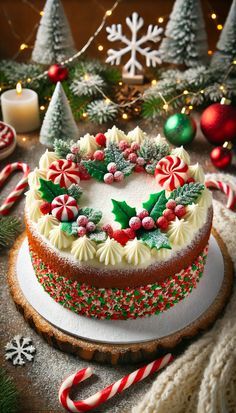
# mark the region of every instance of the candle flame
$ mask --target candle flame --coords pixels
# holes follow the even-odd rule
[[[16,92],[19,96],[22,92],[22,87],[20,82],[18,82],[16,86]]]

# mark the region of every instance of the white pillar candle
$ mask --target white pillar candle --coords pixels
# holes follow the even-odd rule
[[[18,83],[16,89],[12,89],[5,92],[1,96],[1,101],[3,120],[7,123],[15,128],[16,132],[22,133],[23,132],[29,132],[39,128],[40,124],[39,109],[38,100],[38,96],[36,92],[30,89],[22,89],[20,83]]]

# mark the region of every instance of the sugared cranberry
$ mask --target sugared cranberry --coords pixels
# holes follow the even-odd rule
[[[175,200],[171,199],[167,202],[166,207],[166,208],[174,210],[176,206],[176,204]]]
[[[93,156],[94,160],[102,161],[104,159],[105,155],[103,151],[102,150],[98,150],[94,152]]]
[[[107,166],[108,173],[109,172],[113,174],[117,171],[117,167],[115,162],[110,162]]]
[[[102,133],[98,133],[95,138],[96,142],[99,146],[104,146],[105,148],[106,144],[106,136]]]
[[[145,159],[142,157],[138,157],[136,161],[138,165],[139,165],[143,166],[145,163]]]
[[[106,173],[103,178],[104,182],[107,184],[112,184],[114,180],[114,177],[112,173]]]
[[[88,218],[84,215],[79,215],[77,219],[77,223],[79,227],[80,226],[86,227],[86,226],[88,222]]]
[[[154,219],[150,217],[146,217],[142,219],[142,225],[144,229],[149,230],[153,229],[155,224],[154,220],[152,220]]]
[[[119,143],[119,148],[122,152],[123,151],[128,148],[129,148],[129,143],[127,141],[123,140],[122,139]]]
[[[137,159],[137,155],[134,153],[130,153],[128,157],[128,160],[133,163],[136,163]]]
[[[102,230],[106,232],[109,237],[112,237],[113,233],[113,229],[111,225],[109,224],[104,224],[102,228]]]
[[[157,221],[157,225],[159,228],[164,230],[168,228],[169,224],[169,221],[163,216],[162,216],[158,218]]]
[[[124,158],[128,158],[128,157],[132,152],[131,148],[128,148],[124,150],[123,153]]]
[[[86,235],[86,228],[82,226],[79,226],[77,230],[77,233],[79,237],[81,237],[85,235]]]
[[[143,209],[138,210],[137,215],[141,220],[144,218],[149,216],[149,212],[147,210],[143,208]]]
[[[194,178],[190,177],[189,179],[188,177],[187,183],[191,183],[195,182]]]
[[[95,231],[96,227],[96,224],[91,221],[89,221],[86,226],[86,230],[89,232],[91,232]]]
[[[140,145],[138,143],[134,142],[131,144],[131,147],[132,151],[136,151],[140,149]]]
[[[140,218],[138,217],[133,217],[129,220],[129,224],[130,228],[134,230],[135,231],[141,228],[142,223],[141,222]]]
[[[167,208],[167,210],[166,208],[163,212],[163,216],[169,221],[170,221],[174,220],[176,216],[172,209]]]
[[[116,171],[114,174],[114,180],[117,182],[123,181],[124,180],[124,176],[123,172],[119,171]]]
[[[136,236],[136,234],[134,230],[130,228],[126,228],[128,229],[124,229],[124,231],[131,240],[135,238]]]
[[[183,217],[186,213],[186,209],[184,205],[177,205],[174,211],[175,215],[179,218]]]

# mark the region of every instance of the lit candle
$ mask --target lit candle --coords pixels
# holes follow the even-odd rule
[[[39,128],[40,122],[39,113],[38,96],[36,92],[30,89],[22,89],[21,84],[17,82],[16,89],[12,89],[5,92],[1,95],[1,101],[3,120],[15,128],[16,132],[22,133],[23,132],[29,132]]]

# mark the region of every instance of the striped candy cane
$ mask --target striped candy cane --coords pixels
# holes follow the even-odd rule
[[[69,395],[71,388],[81,382],[85,380],[93,374],[93,370],[89,367],[81,370],[74,374],[68,377],[62,384],[59,390],[59,400],[63,407],[70,412],[74,413],[79,413],[87,411],[92,409],[96,407],[112,397],[118,393],[120,393],[125,390],[132,385],[142,380],[151,374],[159,370],[165,366],[173,360],[172,354],[168,354],[163,357],[158,359],[151,363],[137,370],[132,373],[127,375],[104,389],[84,400],[76,401],[72,401]]]
[[[30,170],[29,166],[25,163],[19,162],[14,162],[16,163],[8,164],[0,173],[0,187],[1,187],[12,172],[16,170],[20,170],[23,172],[23,176],[12,192],[8,195],[6,199],[0,207],[0,215],[6,215],[9,213],[10,209],[19,199],[21,195],[24,191],[28,185],[28,175]]]
[[[236,195],[232,188],[227,184],[221,181],[213,180],[207,180],[205,183],[206,187],[209,188],[213,188],[221,190],[222,192],[226,194],[227,198],[227,202],[226,207],[233,210],[236,203]]]

